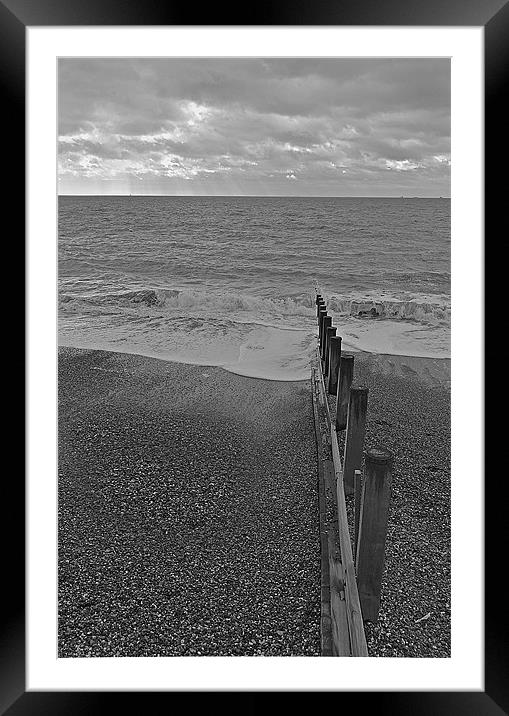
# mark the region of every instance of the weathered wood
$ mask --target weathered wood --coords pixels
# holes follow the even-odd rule
[[[324,357],[324,367],[323,371],[325,382],[327,381],[328,371],[329,358],[330,354],[330,339],[336,335],[337,328],[332,326],[328,326],[326,330],[325,338]]]
[[[364,618],[374,623],[377,621],[380,605],[381,586],[385,557],[385,546],[391,487],[393,458],[391,452],[383,448],[369,449],[365,454],[362,499],[356,560],[359,592]]]
[[[327,397],[327,392],[326,392],[323,374],[320,367],[316,369],[317,378],[316,379],[319,386],[319,401],[321,406],[325,408],[327,421],[328,429],[330,429],[331,421],[332,419],[328,402]],[[318,365],[320,365],[320,356],[317,350],[317,357]]]
[[[326,515],[325,481],[324,470],[324,462],[321,448],[322,444],[317,405],[317,393],[319,389],[317,383],[315,370],[313,369],[311,375],[311,386],[317,455],[318,473],[319,512],[320,530],[321,560],[321,617],[320,622],[321,656],[332,656],[332,630],[330,588],[329,561],[327,533],[327,528],[325,523]]]
[[[336,483],[333,460],[324,460],[324,478],[327,494],[331,496],[334,509],[334,514],[337,514],[337,506]]]
[[[332,318],[329,314],[323,318],[322,325],[322,339],[320,356],[322,361],[326,360],[325,359],[325,354],[327,346],[327,331],[331,326],[332,322]]]
[[[337,399],[336,410],[336,430],[343,430],[346,428],[351,384],[353,380],[354,366],[354,355],[342,353],[340,359],[338,379]]]
[[[332,656],[347,657],[351,656],[351,649],[348,623],[343,566],[341,562],[337,539],[333,525],[330,525],[328,535],[329,570],[330,580],[330,602],[331,622]]]
[[[329,342],[328,378],[327,384],[328,388],[328,393],[332,395],[337,395],[338,376],[341,354],[341,350],[342,338],[338,336],[332,336]]]
[[[331,424],[331,443],[336,479],[338,514],[338,529],[342,563],[344,571],[345,592],[352,656],[368,656],[361,607],[357,585],[347,518],[340,453],[335,426]]]
[[[324,308],[320,308],[318,317],[319,337],[319,345],[321,349],[322,341],[322,330],[323,318],[328,315],[326,309]]]
[[[317,318],[319,317],[319,313],[321,308],[327,309],[326,308],[325,301],[322,299],[320,299],[318,303],[317,301]]]
[[[361,468],[362,459],[366,426],[366,420],[368,400],[368,388],[360,387],[350,388],[350,395],[348,407],[348,411],[346,431],[346,439],[344,451],[344,475],[345,495],[351,495],[354,491],[354,470]]]
[[[320,312],[320,317],[319,315],[320,323],[320,327],[322,331],[323,329],[323,321],[326,316],[328,316],[328,312],[326,307],[324,306],[322,306]]]
[[[358,539],[360,515],[362,502],[362,474],[361,470],[355,470],[354,473],[354,552],[353,552],[356,561]],[[357,562],[354,562],[357,566]]]
[[[343,486],[342,466],[335,426],[327,415],[330,430],[333,461],[335,496],[339,537],[339,542],[341,553],[341,565],[345,590],[345,603],[347,614],[347,622],[352,656],[368,656],[354,566],[346,510],[346,505]],[[328,413],[328,408],[323,377],[320,369],[313,369],[313,384],[318,387],[318,394],[321,400],[325,398]],[[315,428],[316,430],[317,412],[316,406],[314,402],[315,420]],[[329,592],[330,590],[330,564],[329,566]],[[331,614],[331,630],[332,628],[332,612]]]
[[[315,302],[317,305],[322,299],[322,298],[321,294],[317,293],[316,295]]]

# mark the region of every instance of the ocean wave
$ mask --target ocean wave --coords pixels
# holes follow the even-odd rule
[[[315,315],[315,305],[314,298],[311,293],[296,297],[265,298],[231,291],[182,289],[143,289],[105,294],[95,294],[86,296],[61,293],[59,302],[63,304],[72,301],[85,301],[97,305],[118,305],[131,306],[142,305],[148,307],[153,307],[171,309],[203,309],[209,312],[217,309],[221,311],[251,313],[254,317],[259,313],[273,313],[281,315],[290,315],[310,317]]]
[[[374,299],[370,298],[347,298],[335,295],[330,295],[327,301],[328,308],[333,312],[343,315],[365,318],[385,319],[414,321],[420,323],[442,324],[446,325],[450,324],[451,313],[450,304],[445,300],[421,300],[410,298],[405,300],[393,298]]]
[[[102,310],[114,308],[120,310],[156,309],[161,314],[169,316],[176,313],[185,314],[228,317],[231,321],[239,318],[244,321],[268,323],[272,320],[286,319],[294,326],[298,326],[301,321],[307,325],[316,314],[314,293],[310,292],[292,296],[256,296],[233,291],[214,289],[207,290],[188,288],[146,288],[148,289],[127,290],[103,294],[60,294],[60,305],[63,310],[72,308],[68,305],[75,302],[84,308]],[[407,296],[403,297],[385,296],[344,296],[332,293],[324,295],[329,311],[338,316],[380,320],[404,321],[436,325],[450,325],[450,306],[447,297]]]

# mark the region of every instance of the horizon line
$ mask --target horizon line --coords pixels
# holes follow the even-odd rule
[[[93,197],[168,197],[177,198],[384,198],[407,199],[450,199],[451,197],[447,195],[435,195],[431,196],[423,195],[339,195],[303,194],[305,195],[279,194],[161,194],[139,193],[123,193],[119,194],[109,193],[57,193],[57,197],[71,196],[74,197],[80,196]]]

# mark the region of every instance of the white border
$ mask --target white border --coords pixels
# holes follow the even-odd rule
[[[484,690],[483,661],[482,594],[483,576],[482,395],[481,378],[482,364],[483,112],[483,28],[417,28],[271,27],[27,28],[28,78],[28,347],[28,412],[27,557],[27,690],[398,690]],[[453,535],[452,659],[351,659],[216,657],[89,659],[56,659],[56,651],[56,371],[56,60],[58,56],[134,56],[143,56],[307,56],[452,57],[452,277]]]

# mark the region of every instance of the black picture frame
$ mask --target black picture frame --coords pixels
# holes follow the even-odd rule
[[[0,0],[0,85],[4,110],[1,115],[4,134],[5,170],[8,174],[8,212],[13,213],[16,202],[20,204],[13,226],[21,233],[25,191],[24,160],[25,132],[25,34],[27,26],[174,25],[224,25],[485,26],[485,197],[486,237],[504,226],[505,183],[497,178],[497,166],[506,167],[508,155],[506,130],[507,118],[502,105],[508,77],[509,55],[509,4],[504,0],[331,0],[280,1],[271,5],[266,1],[244,6],[241,12],[233,12],[228,4],[197,7],[155,0]],[[19,716],[23,714],[94,714],[128,706],[144,713],[151,711],[153,698],[164,699],[166,709],[179,709],[175,693],[73,692],[25,692],[25,490],[19,463],[4,473],[4,508],[1,523],[3,552],[4,602],[0,638],[0,714]],[[500,567],[497,557],[503,544],[504,502],[500,497],[497,475],[491,474],[498,486],[493,498],[486,489],[486,518],[485,552],[487,563],[485,586],[485,692],[368,692],[342,693],[336,707],[345,708],[353,696],[356,708],[366,707],[393,714],[469,714],[493,716],[509,712],[507,651],[499,574],[489,566],[488,555]],[[288,707],[288,693],[242,693],[241,706],[234,706],[224,693],[185,693],[186,708],[255,712],[270,705]],[[300,706],[316,708],[316,694],[298,694]],[[486,305],[497,298],[491,288],[492,295]],[[18,246],[25,245],[20,236]],[[15,311],[20,311],[18,298]],[[488,349],[485,360],[492,355]]]

